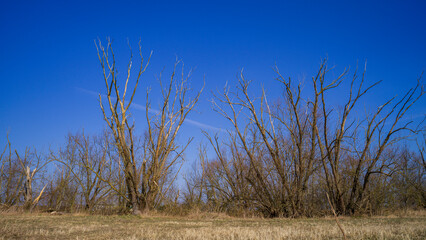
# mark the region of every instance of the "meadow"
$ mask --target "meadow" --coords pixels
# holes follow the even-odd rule
[[[215,215],[192,215],[185,217],[178,217],[147,215],[138,216],[128,215],[114,215],[110,216],[79,214],[68,214],[54,215],[46,213],[19,214],[15,213],[1,213],[0,218],[0,239],[342,239],[341,233],[334,219],[330,217],[316,218],[297,218],[293,219],[285,218],[266,219],[256,218],[234,218],[219,214]],[[417,212],[406,215],[397,215],[369,217],[343,217],[339,219],[348,239],[426,239],[426,214]]]

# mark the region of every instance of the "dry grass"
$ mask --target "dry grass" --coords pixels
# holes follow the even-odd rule
[[[185,218],[158,216],[109,216],[87,215],[82,214],[76,215],[67,214],[54,216],[47,214],[8,214],[2,213],[0,217],[0,239],[341,239],[341,234],[333,218],[293,219],[241,219],[225,217],[220,215],[198,218]],[[342,225],[346,232],[348,239],[426,239],[426,218],[424,214],[409,216],[396,216],[365,218],[344,218],[340,219]]]

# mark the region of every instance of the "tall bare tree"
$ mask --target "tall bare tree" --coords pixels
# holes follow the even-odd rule
[[[327,62],[323,60],[317,73],[311,80],[313,89],[311,97],[303,97],[301,83],[294,85],[292,78],[286,78],[275,68],[279,81],[283,87],[283,97],[272,105],[267,101],[266,92],[263,88],[258,98],[251,96],[250,83],[241,72],[236,88],[230,89],[226,87],[213,101],[214,109],[227,119],[233,125],[234,133],[229,139],[240,151],[242,157],[249,167],[248,173],[245,177],[254,190],[255,196],[251,196],[269,216],[298,216],[309,215],[307,211],[309,187],[312,187],[313,176],[323,177],[328,194],[337,214],[353,214],[367,207],[371,180],[377,176],[381,178],[392,174],[395,170],[395,160],[390,150],[410,133],[419,130],[404,118],[407,112],[425,93],[420,81],[399,99],[393,98],[386,101],[371,114],[353,114],[353,110],[360,103],[360,99],[380,82],[377,82],[365,87],[365,70],[359,78],[357,69],[351,77],[350,87],[343,110],[339,112],[335,106],[331,107],[327,96],[340,86],[349,75],[348,69],[333,79],[329,80]],[[209,138],[222,165],[221,169],[225,174],[225,179],[230,179],[228,165],[220,149],[224,146]],[[232,189],[233,185],[231,181],[228,186]],[[318,174],[321,167],[323,172]]]
[[[101,65],[107,93],[106,96],[109,108],[108,113],[104,108],[101,94],[100,103],[104,118],[113,134],[115,143],[123,164],[123,170],[127,192],[126,200],[131,206],[134,214],[139,214],[141,210],[148,210],[156,205],[161,197],[171,188],[163,188],[167,180],[173,181],[176,177],[168,178],[169,174],[178,161],[189,143],[180,147],[176,142],[176,138],[181,126],[188,114],[194,107],[200,96],[201,90],[193,97],[189,96],[188,80],[192,73],[185,75],[182,63],[182,77],[179,81],[175,74],[180,62],[176,62],[169,82],[164,87],[160,76],[159,80],[161,89],[162,102],[160,108],[154,116],[150,118],[150,111],[149,90],[146,95],[146,118],[148,126],[146,139],[144,144],[142,156],[136,156],[136,148],[134,132],[134,125],[129,122],[130,110],[141,76],[145,71],[149,63],[150,56],[145,64],[140,43],[139,48],[140,63],[133,90],[128,101],[126,96],[132,65],[132,54],[127,69],[127,74],[124,86],[120,89],[114,53],[111,46],[109,39],[105,48],[100,42],[96,44]]]
[[[349,95],[341,113],[337,116],[339,120],[333,122],[331,113],[333,109],[328,108],[324,88],[324,78],[320,79],[319,89],[322,106],[322,123],[317,125],[317,136],[329,193],[338,213],[343,214],[353,214],[366,206],[367,201],[366,194],[370,181],[375,174],[391,175],[395,166],[395,159],[385,155],[387,149],[391,149],[409,133],[419,131],[416,127],[411,127],[413,121],[406,121],[404,117],[407,111],[425,94],[419,78],[417,84],[406,92],[398,101],[395,97],[386,101],[371,114],[368,114],[357,123],[355,118],[351,113],[354,108],[362,97],[380,82],[374,83],[364,88],[365,76],[365,68],[360,79],[356,70],[352,78]],[[360,81],[357,88],[356,81]]]

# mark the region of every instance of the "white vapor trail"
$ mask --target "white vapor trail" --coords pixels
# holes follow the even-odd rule
[[[186,118],[184,122],[194,126],[196,126],[202,129],[206,129],[223,132],[227,132],[225,131],[227,130],[220,128],[207,124],[197,121]],[[83,93],[94,96],[99,97],[99,93],[89,90],[82,88],[75,87],[75,89]],[[146,107],[144,105],[138,104],[133,102],[131,106],[133,108],[139,110],[146,111]],[[150,108],[148,110],[150,113],[157,114],[161,112],[159,110]],[[102,94],[101,95],[102,97],[106,97],[106,95]]]

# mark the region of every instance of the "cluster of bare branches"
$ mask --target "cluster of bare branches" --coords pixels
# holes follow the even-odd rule
[[[7,137],[7,143],[3,151],[0,156],[0,202],[1,206],[7,209],[17,204],[22,203],[23,208],[26,210],[31,211],[37,206],[46,187],[46,185],[40,189],[40,183],[36,188],[40,190],[35,196],[33,193],[33,182],[42,179],[43,175],[43,169],[51,161],[39,154],[34,150],[32,151],[27,147],[24,152],[21,159],[21,157],[17,150],[13,151],[10,142],[9,137]]]
[[[313,90],[308,97],[302,93],[302,85],[283,76],[276,67],[277,80],[282,86],[282,98],[275,100],[273,104],[268,100],[266,92],[263,88],[258,97],[251,96],[250,83],[241,71],[236,88],[226,87],[213,98],[214,110],[230,122],[233,130],[221,141],[217,135],[213,137],[206,134],[216,157],[208,162],[202,161],[203,174],[197,182],[202,182],[207,202],[209,202],[213,192],[216,207],[222,210],[231,211],[241,208],[245,211],[256,210],[267,216],[281,216],[294,217],[315,215],[327,209],[326,195],[330,195],[330,201],[337,214],[350,215],[367,211],[375,211],[387,204],[383,200],[380,205],[376,200],[385,199],[383,194],[377,194],[381,188],[389,190],[393,187],[390,179],[394,180],[399,176],[405,180],[411,173],[401,176],[401,156],[405,156],[406,161],[412,165],[409,169],[419,171],[412,181],[419,196],[424,196],[425,185],[424,176],[424,169],[418,159],[421,154],[407,155],[407,149],[402,147],[403,140],[410,135],[418,134],[421,129],[411,121],[406,121],[405,114],[425,94],[419,78],[416,85],[399,98],[395,97],[385,101],[371,113],[361,114],[354,112],[363,96],[372,91],[380,82],[366,86],[365,69],[359,77],[357,68],[351,77],[346,69],[334,79],[329,79],[327,74],[330,70],[325,59],[311,82]],[[329,96],[335,91],[341,91],[342,83],[350,77],[350,88],[341,111],[329,103]],[[198,187],[194,183],[192,188]]]
[[[74,135],[69,134],[67,138],[67,143],[64,149],[61,150],[58,155],[51,151],[50,158],[59,164],[60,170],[58,173],[61,180],[66,179],[58,182],[67,185],[72,185],[73,192],[70,204],[65,204],[69,206],[75,205],[78,198],[81,200],[79,205],[90,211],[101,202],[105,202],[110,196],[110,192],[118,187],[117,184],[110,186],[106,184],[111,182],[114,176],[114,169],[117,165],[114,156],[114,149],[107,133],[98,136],[90,137],[83,133]],[[60,195],[50,194],[50,203],[55,202],[55,207],[60,209],[62,204]],[[59,188],[64,187],[59,184]],[[59,196],[59,200],[54,198]],[[54,190],[51,186],[50,191]]]
[[[332,79],[326,60],[322,61],[307,90],[302,84],[280,73],[278,67],[274,68],[283,95],[277,99],[269,99],[264,87],[256,96],[251,83],[241,71],[235,89],[227,86],[213,95],[213,110],[230,123],[231,127],[227,132],[214,135],[204,132],[208,145],[200,144],[199,153],[192,172],[184,176],[186,188],[182,195],[175,182],[184,163],[184,153],[193,138],[183,142],[177,139],[183,123],[199,101],[202,90],[192,92],[189,85],[192,71],[186,72],[182,61],[176,61],[169,79],[163,80],[161,75],[157,78],[161,91],[154,96],[149,87],[146,92],[145,119],[146,127],[141,135],[135,133],[136,120],[130,115],[137,89],[150,61],[151,55],[145,60],[139,43],[138,69],[132,69],[133,57],[131,53],[124,79],[119,78],[112,42],[108,40],[105,46],[95,41],[106,93],[99,95],[100,108],[108,129],[97,136],[82,132],[68,135],[63,147],[44,156],[27,148],[23,153],[12,149],[9,139],[0,156],[0,203],[3,209],[18,206],[31,212],[37,205],[51,210],[70,211],[82,210],[93,212],[99,210],[114,212],[130,212],[134,214],[170,206],[174,208],[222,212],[242,216],[250,214],[272,217],[296,217],[328,214],[331,208],[334,215],[373,214],[392,208],[426,208],[425,158],[426,130],[422,122],[416,124],[408,118],[409,111],[425,94],[421,80],[401,96],[384,100],[375,108],[370,105],[364,114],[360,111],[363,99],[376,91],[380,82],[368,84],[365,78],[365,69],[360,73],[357,68],[351,75],[349,69]],[[332,94],[345,94],[339,104],[333,104]],[[417,148],[406,143],[417,138]],[[161,103],[157,106],[151,107],[152,98]]]
[[[99,100],[104,119],[110,131],[98,136],[91,137],[82,133],[68,136],[66,146],[57,152],[51,151],[45,163],[54,161],[56,167],[52,179],[48,182],[45,200],[45,204],[51,208],[70,211],[77,208],[83,208],[90,211],[100,205],[108,205],[112,202],[118,202],[118,208],[129,209],[135,214],[156,208],[173,198],[176,203],[179,194],[174,185],[175,180],[184,161],[183,154],[192,139],[183,144],[176,140],[181,127],[188,115],[194,108],[200,97],[202,89],[193,94],[189,86],[189,82],[192,72],[186,73],[182,62],[177,60],[175,64],[169,80],[165,81],[159,76],[158,81],[161,87],[159,111],[151,108],[151,94],[149,89],[146,93],[146,119],[147,127],[142,137],[137,136],[134,132],[135,127],[130,112],[139,82],[149,63],[151,54],[146,61],[142,54],[141,44],[139,44],[139,59],[140,63],[133,84],[131,79],[133,55],[131,54],[123,83],[118,78],[118,72],[112,42],[108,39],[106,46],[102,45],[101,41],[95,42],[106,88],[106,94],[99,94]],[[19,161],[11,161],[12,153],[9,145],[9,162],[2,159],[2,182],[1,186],[5,185],[4,203],[12,206],[23,193],[25,205],[34,205],[41,197],[32,202],[31,182],[35,174],[39,169],[38,164],[30,170],[26,163],[27,155],[22,159],[16,154]],[[20,189],[25,180],[24,192]],[[131,84],[133,89],[127,91]],[[107,102],[105,108],[103,99]]]

